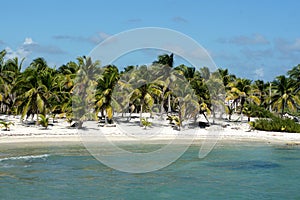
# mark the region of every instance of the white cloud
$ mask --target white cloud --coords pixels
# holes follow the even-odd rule
[[[8,52],[7,53],[5,57],[7,59],[15,58],[13,57],[25,58],[29,56],[34,53],[56,54],[64,54],[65,52],[58,47],[50,45],[41,45],[36,42],[34,42],[32,38],[28,37],[27,37],[21,45],[14,50],[10,47],[8,46],[4,49]]]
[[[26,45],[36,44],[34,43],[36,42],[33,42],[32,38],[25,38],[25,40],[23,44]]]
[[[262,68],[257,68],[259,69],[255,69],[254,73],[257,78],[263,78],[264,76],[264,69]]]
[[[24,48],[17,48],[15,51],[10,48],[11,47],[6,47],[5,49],[7,53],[6,54],[5,59],[11,59],[16,57],[23,58],[28,57],[26,56],[30,55],[30,52],[25,50]]]

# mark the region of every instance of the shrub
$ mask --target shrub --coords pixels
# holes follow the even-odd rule
[[[4,128],[5,126],[5,130],[8,131],[10,130],[10,125],[15,125],[13,124],[15,123],[11,122],[0,121],[0,126],[1,124]]]
[[[38,121],[40,125],[42,125],[46,130],[48,128],[49,122],[49,118],[48,118],[44,115],[40,114],[39,117],[39,121]]]
[[[268,110],[263,107],[253,104],[247,104],[246,103],[245,108],[247,108],[247,111],[251,112],[249,113],[251,117],[266,118],[273,118],[274,116],[274,114],[273,114]]]
[[[152,125],[152,123],[147,120],[148,119],[142,118],[142,124],[146,130],[147,127]]]
[[[300,124],[299,124],[295,122],[291,119],[284,119],[277,117],[273,117],[269,119],[259,119],[254,122],[250,124],[254,129],[266,131],[270,131],[287,132],[295,132],[300,133]]]

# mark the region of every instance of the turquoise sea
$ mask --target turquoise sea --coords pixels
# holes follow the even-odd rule
[[[277,145],[257,143],[226,143],[218,144],[206,158],[201,160],[198,157],[199,146],[191,146],[181,158],[169,166],[155,172],[140,174],[131,174],[117,171],[102,164],[90,155],[84,147],[75,145],[71,146],[23,147],[19,148],[0,146],[0,199],[101,199],[223,199],[300,199],[300,147],[295,146]],[[137,145],[127,145],[127,148],[136,149]],[[142,147],[152,149],[154,144]]]

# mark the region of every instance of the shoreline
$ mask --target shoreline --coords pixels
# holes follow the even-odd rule
[[[237,130],[231,131],[226,130],[223,132],[221,132],[218,139],[213,138],[215,137],[208,138],[206,134],[202,134],[194,136],[189,135],[181,136],[175,140],[178,144],[185,143],[185,140],[192,140],[192,144],[198,144],[202,143],[206,139],[211,139],[216,140],[217,143],[228,143],[251,142],[255,143],[257,142],[269,144],[300,145],[300,133],[271,132],[257,131],[246,132],[241,130]],[[59,145],[83,145],[84,142],[80,134],[61,134],[59,135],[46,133],[48,134],[32,135],[18,135],[0,136],[0,145],[4,145],[6,146],[19,144],[20,145],[47,146],[48,145],[52,146]],[[106,134],[104,140],[98,140],[97,142],[101,143],[114,142],[134,144],[143,143],[166,144],[174,140],[175,135],[165,135],[154,138],[144,140],[140,140],[136,138],[132,138],[125,135],[116,135]]]
[[[198,129],[195,135],[194,132],[187,132],[187,134],[183,132],[173,131],[171,127],[167,127],[165,133],[161,132],[157,135],[148,135],[144,133],[139,134],[143,129],[140,127],[131,128],[126,131],[131,131],[131,135],[123,133],[122,130],[115,127],[107,127],[101,128],[94,124],[91,129],[100,130],[102,133],[100,137],[98,134],[100,132],[93,132],[91,139],[96,140],[100,143],[110,142],[145,143],[166,144],[175,139],[176,137],[176,143],[185,143],[185,140],[194,143],[199,144],[206,139],[212,139],[213,142],[222,143],[251,142],[260,142],[268,144],[273,144],[300,145],[300,133],[274,132],[270,132],[254,130],[250,131],[248,123],[226,123],[230,125],[224,128],[217,127],[216,135],[209,133],[208,128]],[[60,119],[47,129],[36,126],[25,126],[19,122],[19,117],[6,116],[8,121],[13,121],[14,124],[9,131],[0,130],[0,145],[8,146],[17,144],[21,146],[31,145],[35,146],[52,145],[67,145],[71,144],[78,145],[84,145],[83,137],[80,137],[86,133],[75,129],[69,128],[69,124],[64,119]]]

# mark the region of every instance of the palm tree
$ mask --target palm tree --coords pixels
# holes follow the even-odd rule
[[[56,93],[55,97],[57,98],[54,103],[54,110],[52,110],[52,112],[57,113],[64,113],[70,123],[73,121],[72,104],[72,93],[75,82],[76,75],[79,69],[79,64],[72,61],[70,62],[69,62],[65,65],[63,65],[57,69],[57,73],[56,74],[55,79],[57,83],[56,88]]]
[[[275,108],[283,117],[286,108],[291,110],[289,111],[293,111],[297,108],[295,107],[300,105],[300,101],[299,97],[295,92],[297,89],[294,87],[295,85],[294,81],[290,79],[283,75],[276,77],[276,79],[272,84],[274,90],[273,94],[271,98],[271,103],[274,109]]]
[[[41,114],[46,115],[46,109],[49,105],[48,100],[51,94],[49,90],[49,85],[45,85],[46,76],[49,76],[49,68],[46,62],[43,58],[36,58],[30,65],[23,73],[19,79],[17,83],[18,87],[15,89],[21,94],[16,101],[16,104],[19,108],[22,114],[21,119],[23,119],[26,114],[37,114],[37,124],[38,122],[38,116],[41,112]]]
[[[0,107],[1,111],[10,114],[15,110],[13,107],[14,102],[16,98],[16,93],[12,91],[13,89],[16,85],[16,81],[21,72],[20,72],[22,64],[24,60],[23,58],[20,63],[18,58],[9,59],[5,61],[4,62],[4,57],[6,53],[6,51],[5,50],[0,52],[0,103]]]
[[[229,88],[230,86],[230,91],[227,92],[227,96],[225,100],[226,101],[233,100],[233,103],[239,103],[240,105],[241,122],[243,119],[243,114],[244,104],[247,102],[251,103],[253,102],[257,104],[257,105],[260,104],[260,99],[255,95],[256,91],[252,88],[251,84],[251,80],[247,79],[237,78],[235,82],[230,82],[228,85]]]
[[[205,90],[206,88],[204,95],[205,93],[206,99],[205,97],[207,103],[210,107],[210,109],[213,115],[213,119],[217,118],[216,117],[216,113],[218,112],[220,117],[224,114],[225,114],[226,108],[225,104],[226,92],[225,86],[224,86],[222,78],[218,72],[217,70],[210,75],[209,79],[205,81]],[[230,110],[231,109],[227,110],[230,111]]]
[[[101,112],[101,116],[105,116],[105,123],[107,123],[107,117],[110,123],[113,117],[113,109],[112,105],[113,97],[113,90],[119,79],[119,74],[117,66],[109,65],[104,68],[104,71],[101,76],[97,81],[98,82],[96,96],[96,110],[97,114],[100,110]],[[105,110],[105,115],[104,113]]]
[[[230,75],[228,69],[223,69],[219,68],[217,71],[221,77],[222,80],[224,85],[226,88],[226,89],[230,89],[231,88],[227,88],[227,85],[231,82],[234,82],[236,78],[236,76],[231,74]]]
[[[173,56],[174,57],[173,53],[172,52],[169,56],[168,54],[159,55],[156,61],[153,62],[153,65],[159,64],[160,65],[165,65],[171,68],[173,68],[174,60]]]
[[[155,75],[156,76],[158,76],[154,82],[159,86],[161,91],[160,100],[160,113],[162,118],[165,110],[164,108],[165,104],[165,100],[167,100],[167,112],[169,113],[172,111],[171,106],[171,100],[172,92],[171,88],[174,83],[175,81],[176,83],[176,76],[174,76],[174,70],[168,66],[166,65],[158,65],[160,66],[155,66],[153,67]]]
[[[295,91],[293,92],[298,93],[300,90],[300,64],[298,64],[298,65],[294,67],[286,73],[289,75],[290,79],[294,80],[295,85],[294,88],[295,86]]]
[[[183,85],[189,84],[189,88],[193,90],[189,92],[192,96],[192,98],[189,98],[189,101],[193,102],[194,106],[192,106],[196,112],[196,113],[199,112],[199,114],[203,115],[209,124],[209,121],[206,114],[210,114],[211,110],[210,109],[211,102],[210,104],[210,97],[208,89],[206,84],[205,81],[207,79],[208,80],[210,76],[210,72],[208,68],[206,67],[202,68],[201,71],[197,71],[194,67],[188,67],[184,65],[179,65],[179,66],[175,68],[181,76],[185,79],[185,84],[183,81]],[[197,114],[194,114],[195,121],[197,118]],[[186,95],[190,95],[187,92]],[[184,90],[187,91],[187,89]],[[204,77],[206,78],[205,80]]]
[[[6,87],[7,91],[6,91],[8,95],[6,95],[5,100],[5,104],[7,105],[8,109],[8,113],[11,114],[11,112],[15,109],[13,108],[16,98],[16,93],[14,90],[15,87],[19,87],[16,85],[18,77],[21,75],[21,70],[24,59],[22,59],[19,63],[19,59],[16,57],[12,59],[8,59],[5,63],[5,67],[6,81],[8,85],[8,87]]]
[[[131,82],[133,90],[131,94],[131,96],[130,101],[135,105],[139,105],[140,107],[140,125],[142,125],[142,113],[145,111],[150,111],[152,107],[154,104],[155,99],[160,97],[161,93],[160,87],[156,84],[152,82],[149,82],[154,78],[152,77],[153,73],[151,70],[151,66],[149,69],[147,66],[141,66],[131,74]]]
[[[256,93],[256,94],[260,100],[261,106],[265,108],[266,110],[269,103],[267,100],[269,95],[269,85],[271,84],[267,83],[263,83],[265,82],[262,80],[256,80],[255,82],[254,80],[253,88],[255,89]]]
[[[83,56],[83,57],[77,57],[79,69],[76,77],[74,86],[71,91],[72,95],[72,105],[74,117],[78,122],[78,129],[82,128],[83,122],[87,119],[96,118],[95,113],[91,113],[95,106],[95,95],[96,91],[97,81],[101,73],[99,68],[100,62],[98,61],[92,62],[92,58]]]
[[[156,65],[160,66],[158,67],[160,68],[156,71],[160,74],[158,79],[157,80],[157,84],[159,84],[161,88],[161,98],[160,96],[161,102],[161,116],[162,116],[164,109],[164,101],[167,97],[168,103],[168,111],[166,112],[170,113],[171,111],[171,93],[172,93],[169,89],[170,85],[174,78],[174,76],[172,76],[172,70],[174,62],[174,57],[173,53],[169,55],[167,54],[159,55],[156,61],[153,62],[154,67]]]

